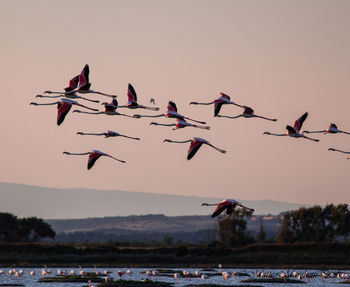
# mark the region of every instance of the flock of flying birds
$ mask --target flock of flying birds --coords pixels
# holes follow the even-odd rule
[[[95,115],[104,114],[111,116],[123,116],[131,118],[140,118],[149,117],[154,118],[163,117],[176,119],[176,123],[170,124],[151,122],[150,125],[167,126],[172,126],[173,130],[190,127],[209,130],[210,126],[205,126],[205,122],[196,120],[185,116],[178,113],[177,107],[174,102],[169,101],[166,112],[161,114],[153,115],[143,115],[139,114],[129,115],[117,112],[117,108],[138,109],[145,109],[154,111],[158,111],[159,107],[145,106],[138,103],[136,91],[129,82],[127,95],[128,97],[128,103],[121,107],[116,99],[117,95],[108,94],[92,90],[89,78],[89,66],[86,64],[81,73],[69,81],[69,86],[62,91],[45,91],[43,95],[37,95],[38,98],[61,98],[56,101],[49,103],[41,103],[31,102],[30,105],[57,105],[57,126],[62,124],[73,105],[87,110],[82,110],[76,109],[72,112]],[[238,104],[232,101],[228,95],[220,92],[220,97],[208,103],[192,102],[189,105],[214,105],[214,117],[236,119],[241,117],[248,118],[257,118],[270,121],[277,121],[277,119],[269,118],[255,114],[253,109],[247,106]],[[286,125],[287,133],[279,134],[268,132],[264,132],[264,134],[274,136],[288,136],[296,138],[302,138],[313,141],[318,142],[319,140],[307,136],[304,134],[321,133],[327,134],[342,133],[350,135],[350,133],[338,129],[333,122],[326,130],[314,131],[301,131],[302,126],[308,115],[306,111],[301,117],[296,120],[293,126]],[[226,153],[226,151],[215,146],[206,140],[198,137],[192,137],[194,138],[182,141],[177,141],[166,139],[162,142],[179,143],[190,143],[187,156],[188,160],[192,159],[203,144],[209,146],[222,153]],[[244,206],[238,201],[231,199],[227,199],[219,203],[213,204],[203,203],[202,206],[218,205],[211,217],[217,216],[225,210],[228,215],[232,213],[234,209],[237,205],[254,212],[254,210]],[[87,168],[90,169],[94,166],[96,160],[103,156],[111,158],[125,164],[125,161],[114,157],[98,150],[91,151],[82,153],[63,152],[63,154],[70,155],[89,155]],[[75,100],[84,100],[93,103],[99,103],[99,100],[94,100],[81,96],[83,94],[96,94],[112,98],[110,103],[105,102],[101,104],[105,107],[103,111],[81,104]],[[242,113],[236,116],[219,115],[222,105],[234,105],[243,109]],[[95,133],[78,132],[77,135],[86,135],[111,137],[115,137],[119,136],[135,140],[141,139],[125,135],[112,131],[105,131],[107,132]],[[350,154],[350,152],[330,148],[327,150]],[[155,100],[152,98],[149,103],[155,105]]]

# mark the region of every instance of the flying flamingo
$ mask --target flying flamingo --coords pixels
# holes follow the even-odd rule
[[[226,199],[222,201],[223,202],[212,204],[206,203],[202,203],[202,206],[217,206],[212,215],[210,216],[213,218],[217,216],[225,210],[227,215],[233,214],[232,213],[237,205],[249,211],[254,212],[254,209],[249,208],[243,205],[239,202],[235,200],[231,199]]]
[[[229,96],[223,93],[220,93],[221,96],[217,99],[213,101],[208,103],[190,102],[190,105],[209,105],[214,104],[214,117],[218,116],[219,113],[221,109],[222,105],[227,104],[231,104],[235,105],[239,107],[244,107],[231,101]]]
[[[70,110],[73,104],[74,105],[80,106],[93,111],[99,111],[96,109],[90,108],[78,103],[78,102],[75,101],[70,99],[63,98],[59,100],[59,101],[51,103],[46,103],[40,104],[33,102],[30,103],[30,105],[53,105],[57,104],[58,113],[57,118],[57,125],[61,125],[63,122],[66,116]]]
[[[336,124],[332,123],[331,123],[327,130],[313,131],[303,131],[303,133],[320,133],[329,134],[327,133],[333,134],[338,133],[342,133],[350,135],[350,133],[348,132],[343,131],[338,129]]]
[[[129,83],[128,86],[128,90],[127,94],[128,98],[128,104],[125,106],[119,106],[120,108],[139,109],[146,109],[156,111],[160,110],[159,109],[158,107],[148,107],[141,105],[137,103],[137,95],[135,90],[133,86]],[[154,104],[155,104],[153,98],[153,101],[149,101]]]
[[[332,148],[329,148],[328,151],[334,151],[346,154],[350,154],[350,152],[348,152],[336,149]],[[350,158],[346,158],[349,159],[350,159]]]
[[[256,115],[254,114],[254,110],[251,108],[247,106],[242,106],[244,109],[243,113],[239,115],[230,117],[232,116],[217,115],[217,117],[222,117],[226,118],[235,119],[240,117],[249,118],[254,118],[252,117],[260,118],[266,120],[273,121],[277,121],[277,119],[267,118],[262,116]]]
[[[79,75],[79,84],[78,86],[75,90],[67,92],[70,93],[74,91],[74,92],[87,94],[88,93],[98,94],[101,95],[114,98],[118,96],[117,95],[113,95],[100,92],[96,91],[90,89],[91,85],[91,84],[89,81],[89,68],[88,64],[86,64],[83,69],[82,71]]]
[[[100,133],[91,133],[77,132],[77,135],[90,135],[101,136],[105,136],[105,138],[121,136],[129,139],[140,140],[140,138],[132,137],[128,136],[112,131],[106,131],[108,132]]]
[[[97,114],[115,115],[124,116],[132,118],[134,118],[133,116],[122,114],[116,111],[118,107],[118,103],[116,99],[113,99],[111,103],[104,103],[100,104],[105,106],[105,111],[91,112],[82,111],[78,110],[74,110],[73,112],[83,113],[88,114],[99,115]]]
[[[287,133],[283,134],[276,134],[268,132],[264,132],[264,134],[276,136],[288,136],[298,138],[303,138],[317,142],[320,140],[316,139],[310,138],[301,133],[300,132],[301,126],[302,128],[303,123],[307,117],[308,116],[308,112],[305,112],[300,118],[296,120],[293,127],[286,125]]]
[[[46,98],[53,98],[64,97],[72,99],[81,99],[86,100],[92,102],[99,103],[99,101],[97,100],[93,100],[78,96],[74,90],[75,89],[77,88],[79,81],[79,75],[69,81],[69,86],[64,89],[65,91],[66,92],[61,92],[45,91],[44,94],[59,94],[56,96],[50,96],[38,95],[35,97]]]
[[[186,117],[182,115],[177,112],[177,107],[175,103],[169,100],[167,108],[167,112],[163,114],[155,115],[143,115],[135,114],[134,117],[135,118],[149,117],[154,118],[161,117],[174,118],[178,118],[183,120],[185,119],[198,123],[202,124],[206,124],[206,122],[203,122],[199,121]]]
[[[92,168],[96,161],[98,159],[102,156],[110,157],[111,158],[123,163],[125,163],[125,161],[118,159],[112,156],[97,150],[94,150],[90,152],[81,153],[77,153],[63,152],[63,154],[72,155],[89,155],[87,169],[89,170]]]
[[[193,138],[188,140],[182,141],[174,141],[167,139],[166,139],[162,142],[179,143],[184,143],[191,142],[190,146],[188,151],[187,160],[190,160],[197,152],[202,145],[205,144],[212,147],[213,148],[222,153],[226,153],[226,151],[218,148],[211,144],[207,141],[203,139],[196,137]]]
[[[168,126],[174,126],[176,127],[172,129],[174,130],[179,129],[187,127],[192,127],[196,128],[205,129],[209,130],[211,128],[208,126],[200,126],[188,123],[183,119],[177,118],[176,119],[176,123],[170,124],[165,124],[153,122],[150,123],[150,125]]]

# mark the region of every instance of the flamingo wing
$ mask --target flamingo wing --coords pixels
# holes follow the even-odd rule
[[[171,101],[169,101],[168,104],[167,109],[168,111],[172,111],[177,112],[177,107],[175,103]]]
[[[188,153],[187,160],[193,159],[192,158],[197,152],[201,146],[202,146],[203,142],[196,140],[192,140],[190,147],[188,151]]]
[[[133,86],[129,83],[128,86],[128,94],[127,92],[128,98],[128,104],[131,105],[136,104],[137,102],[137,95],[135,90]]]
[[[79,76],[79,89],[84,89],[88,90],[89,89],[91,85],[89,81],[89,68],[88,64],[86,64]]]
[[[221,97],[221,99],[226,100],[228,103],[230,100],[230,96],[228,96],[228,95],[224,93],[220,93]]]
[[[176,118],[176,124],[175,129],[178,129],[183,128],[189,125],[187,123],[185,120],[186,119],[181,118],[183,119],[179,118]]]
[[[244,113],[247,114],[254,114],[254,110],[251,108],[247,106],[243,106],[244,108]]]
[[[105,112],[115,112],[116,110],[116,106],[113,104],[105,104]]]
[[[98,159],[103,155],[104,154],[102,154],[98,152],[95,151],[93,152],[89,155],[88,162],[88,164],[87,169],[90,170],[93,166],[97,160]]]
[[[287,129],[289,134],[296,134],[296,130],[292,127],[288,125],[287,124],[286,129]]]
[[[304,122],[308,115],[308,112],[305,112],[300,118],[295,121],[294,126],[293,126],[295,130],[300,131],[300,129],[301,129]]]
[[[68,102],[60,102],[58,103],[58,107],[57,124],[58,126],[62,124],[66,116],[70,110],[72,106],[72,104]]]
[[[218,99],[214,101],[214,117],[218,115],[220,111],[222,106],[225,102],[219,99]]]
[[[230,201],[225,200],[223,201],[222,202],[218,204],[211,217],[213,218],[217,216],[223,212],[223,211],[231,206],[232,209],[232,203],[228,202]],[[231,212],[232,213],[233,209]]]
[[[69,92],[77,88],[79,81],[79,75],[76,76],[72,79],[69,81],[69,86],[66,88],[65,89],[66,92]]]
[[[117,99],[113,98],[115,99],[113,99],[111,104],[115,106],[116,107],[118,107],[118,103]]]
[[[338,129],[336,124],[332,123],[331,123],[329,127],[331,129]]]

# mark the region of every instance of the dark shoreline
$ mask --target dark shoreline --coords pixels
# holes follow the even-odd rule
[[[117,244],[58,244],[36,243],[0,243],[0,267],[14,266],[29,267],[41,267],[45,265],[49,267],[75,267],[79,266],[86,267],[111,267],[130,268],[135,267],[172,268],[217,268],[219,263],[225,268],[259,269],[350,269],[350,243],[320,244],[313,243],[297,244],[254,244],[239,248],[222,248],[203,246],[178,246],[162,247],[158,246],[148,247],[122,247]]]

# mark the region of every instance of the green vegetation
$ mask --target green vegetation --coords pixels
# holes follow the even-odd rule
[[[345,241],[350,233],[350,211],[347,204],[341,204],[337,205],[329,204],[323,208],[319,206],[315,206],[308,208],[301,208],[297,210],[288,212],[284,214],[284,219],[277,238],[277,242],[286,242],[290,243],[299,242],[333,242],[337,240],[337,238],[341,238]]]
[[[350,232],[350,212],[347,204],[329,205],[323,208],[317,206],[286,212],[276,242],[270,239],[266,240],[266,235],[261,221],[260,230],[256,240],[247,230],[247,219],[251,216],[250,212],[237,208],[232,215],[218,218],[217,239],[213,239],[197,244],[186,244],[180,241],[175,242],[170,235],[166,234],[156,242],[133,244],[117,242],[101,243],[66,244],[50,243],[33,243],[41,238],[54,236],[52,228],[40,219],[34,218],[28,218],[20,219],[8,213],[0,213],[0,265],[5,266],[12,264],[24,266],[60,265],[67,266],[82,265],[143,267],[147,266],[178,267],[198,267],[215,268],[220,263],[227,267],[274,267],[301,268],[313,266],[319,268],[349,268],[350,246],[348,239]],[[166,271],[162,275],[167,276]]]
[[[218,218],[218,227],[217,234],[218,232],[219,241],[223,246],[228,247],[237,247],[249,244],[255,241],[254,237],[246,231],[247,225],[245,218],[251,216],[253,212],[238,208],[230,215],[223,218]]]
[[[9,213],[0,213],[0,241],[5,242],[34,242],[38,241],[42,238],[48,237],[53,238],[55,237],[55,233],[50,226],[41,219],[34,217],[24,218],[20,219],[13,215]]]

